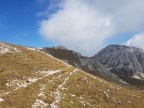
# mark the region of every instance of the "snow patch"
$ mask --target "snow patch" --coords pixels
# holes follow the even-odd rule
[[[42,77],[36,78],[31,78],[31,77],[24,81],[23,80],[19,80],[15,79],[11,81],[10,81],[7,83],[6,84],[7,87],[11,87],[14,89],[12,90],[17,90],[23,87],[26,87],[31,84],[36,82],[41,79],[50,75],[52,75],[56,73],[60,72],[60,70],[54,70],[56,71],[52,70],[47,70],[49,71],[43,71],[39,73],[42,74]]]
[[[40,89],[40,94],[39,92],[38,97],[41,97],[46,98],[45,93],[44,95],[44,90],[46,85],[42,85],[42,87]]]
[[[32,105],[32,108],[47,108],[48,104],[43,101],[39,99],[36,99],[35,103]]]
[[[2,46],[0,46],[0,53],[2,54],[10,52],[9,51],[9,49]]]
[[[30,78],[27,80],[31,83],[33,83],[37,82],[38,79],[36,78]]]
[[[30,84],[37,82],[38,78],[29,78],[25,81],[15,79],[11,81],[8,83],[6,83],[6,86],[9,87],[14,87],[14,90],[16,90],[23,87],[26,87]]]
[[[50,70],[46,71],[44,70],[40,72],[42,73],[40,74],[43,74],[45,76],[51,75],[57,73],[61,71],[62,70]]]
[[[71,97],[75,97],[77,95],[71,94],[70,93]]]
[[[5,100],[1,98],[0,97],[0,102],[3,102]]]
[[[39,97],[36,97],[41,99],[36,99],[34,105],[33,103],[32,108],[47,108],[48,104],[49,103],[45,103],[42,99],[41,101],[42,98],[46,98],[46,97],[43,91],[44,91],[46,85],[42,85],[41,89],[40,87],[40,92],[37,96]]]
[[[105,95],[108,99],[109,97],[108,92],[106,91],[104,91],[104,97]]]
[[[27,83],[24,81],[22,81],[15,79],[13,80],[8,83],[6,83],[6,86],[9,87],[14,87],[15,89],[16,90],[22,87],[27,87]]]
[[[0,43],[0,54],[10,53],[17,52],[22,52],[20,50],[16,48],[4,43]]]
[[[42,92],[38,94],[38,97],[41,97],[46,98],[45,94]]]
[[[133,78],[138,79],[142,79],[136,74],[132,76]]]
[[[24,47],[26,48],[33,51],[38,51],[38,49],[30,47]]]
[[[133,103],[131,101],[127,101],[129,103]]]

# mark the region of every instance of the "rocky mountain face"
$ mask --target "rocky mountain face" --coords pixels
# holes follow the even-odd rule
[[[144,79],[144,51],[138,48],[125,46],[123,45],[110,45],[100,51],[99,53],[92,57],[91,58],[91,63],[95,64],[95,60],[96,62],[97,60],[102,63],[105,68],[106,68],[111,72],[115,74],[119,77],[121,78],[140,79]],[[144,82],[143,83],[144,85]]]
[[[126,82],[133,85],[144,86],[144,80],[143,82],[144,76],[144,51],[138,48],[125,46],[123,45],[110,45],[100,51],[99,53],[92,57],[84,57],[80,54],[71,50],[69,50],[66,48],[62,46],[55,47],[51,48],[43,48],[43,51],[50,54],[55,57],[62,60],[66,63],[83,70],[92,74],[97,75],[110,81],[111,81],[124,84]]]
[[[81,69],[86,72],[99,76],[106,79],[107,80],[119,83],[125,83],[114,74],[109,72],[107,68],[106,68],[97,60],[94,61],[94,65],[92,62],[91,64],[91,59],[90,59],[87,57],[85,57],[78,53],[74,51],[70,50],[67,49],[61,46],[60,47],[58,46],[59,47],[47,48],[43,48],[43,50],[41,50],[59,59],[64,61],[64,62],[80,69]]]
[[[96,62],[96,66],[95,67],[92,63],[88,62],[86,57],[80,56],[82,55],[78,53],[71,50],[65,49],[62,47],[63,48],[59,47],[55,47],[51,48],[43,48],[43,51],[48,53],[57,58],[62,60],[66,63],[72,65],[76,67],[84,70],[90,72],[94,73],[94,71],[100,71],[102,73],[106,73],[107,71],[99,61]]]

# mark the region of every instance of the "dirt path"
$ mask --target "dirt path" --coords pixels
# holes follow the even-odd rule
[[[61,98],[61,93],[60,92],[64,87],[64,86],[70,78],[71,77],[78,71],[78,69],[74,69],[73,71],[69,73],[69,75],[63,80],[65,81],[61,83],[55,91],[54,93],[55,99],[55,101],[51,104],[51,108],[59,108],[59,104],[61,100],[62,96]]]

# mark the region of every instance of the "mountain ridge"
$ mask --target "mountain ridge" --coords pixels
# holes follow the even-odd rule
[[[137,86],[144,86],[143,76],[144,76],[143,72],[144,66],[144,64],[140,64],[139,61],[141,61],[141,63],[144,63],[144,56],[142,56],[141,55],[142,52],[142,55],[143,55],[144,51],[142,49],[134,47],[131,47],[123,45],[108,45],[107,47],[103,49],[98,53],[94,56],[90,57],[85,57],[78,53],[74,51],[66,49],[62,50],[61,48],[54,49],[52,48],[44,48],[43,50],[59,59],[60,59],[68,63],[68,62],[72,65],[85,71],[89,72],[93,74],[98,75],[102,74],[101,77],[107,77],[104,79],[116,79],[112,81],[118,80],[125,84],[125,82]],[[141,59],[137,60],[136,61],[137,56],[140,56],[141,56],[141,57]],[[84,63],[86,63],[84,66],[80,65]],[[70,60],[69,58],[73,58],[73,61],[72,59]],[[110,60],[109,62],[105,62],[108,60]],[[117,68],[113,68],[117,66],[119,67]],[[115,75],[118,77],[117,79],[115,76]],[[69,55],[67,58],[66,55]],[[119,75],[122,74],[124,75]],[[113,76],[115,77],[110,77]],[[122,81],[119,80],[124,80]],[[45,50],[47,49],[47,51]],[[136,85],[135,83],[136,81]],[[67,53],[69,54],[66,54]],[[133,57],[130,57],[131,56]],[[77,60],[74,60],[75,59]]]
[[[94,64],[90,62],[88,57],[85,57],[78,53],[74,51],[66,49],[60,49],[62,48],[57,49],[53,48],[43,48],[43,50],[41,50],[63,61],[77,68],[82,69],[82,70],[91,74],[96,75],[105,79],[106,80],[107,80],[118,83],[123,85],[127,84],[125,82],[120,79],[115,75],[111,73],[105,68],[103,66],[99,61],[95,61],[95,64]]]
[[[59,59],[55,58],[55,57],[44,52],[39,49],[28,47],[20,46],[4,43],[10,51],[0,54],[0,108],[110,108],[141,108],[144,104],[143,102],[144,98],[144,91],[140,89],[130,86],[125,87],[117,84],[113,82],[108,81],[95,75],[90,74],[72,66],[65,63]],[[19,52],[11,50],[11,48],[19,50]]]
[[[126,78],[132,79],[143,80],[144,78],[144,51],[142,49],[134,47],[131,47],[123,45],[110,45],[101,50],[101,51],[91,58],[91,60],[94,64],[95,59],[100,61],[103,65],[104,67],[108,68],[110,72],[115,73],[117,76],[125,79]]]

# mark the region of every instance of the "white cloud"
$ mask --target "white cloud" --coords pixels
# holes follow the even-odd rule
[[[40,27],[40,31],[41,35],[45,37],[47,39],[58,42],[63,45],[67,47],[82,53],[82,54],[87,55],[92,55],[96,53],[99,49],[103,47],[104,42],[110,37],[116,35],[120,33],[129,32],[140,32],[144,28],[143,24],[144,14],[143,15],[144,9],[144,5],[143,0],[122,0],[120,1],[112,0],[65,0],[64,1],[60,6],[61,9],[57,12],[55,13],[49,18],[45,20],[41,21]]]
[[[132,32],[130,31],[138,32],[142,30],[143,30],[144,26],[143,27],[144,22],[143,24],[144,14],[143,15],[144,8],[144,1],[142,0],[133,0],[129,2],[129,4],[122,6],[117,12],[114,16],[114,20],[116,24],[116,28],[117,32]]]
[[[63,45],[69,48],[73,49],[82,53],[86,55],[94,54],[96,52],[97,48],[101,46],[103,41],[110,35],[112,31],[111,24],[111,16],[103,14],[98,11],[96,11],[86,5],[76,1],[66,1],[66,2],[64,5],[64,9],[59,11],[55,14],[49,19],[48,20],[44,20],[41,22],[41,26],[40,31],[43,36],[48,39],[60,42]]]
[[[144,32],[140,32],[142,33],[139,33],[135,35],[129,40],[125,43],[125,45],[130,46],[138,47],[139,48],[144,49]]]

